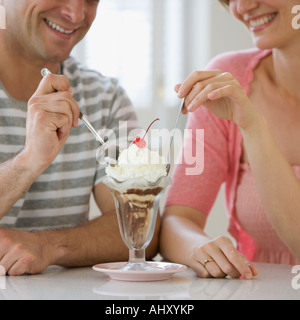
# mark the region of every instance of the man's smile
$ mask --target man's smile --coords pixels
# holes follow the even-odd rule
[[[51,28],[60,32],[64,34],[70,34],[77,30],[76,29],[68,30],[65,29],[61,26],[47,19],[45,19],[45,21],[50,28],[51,26]]]

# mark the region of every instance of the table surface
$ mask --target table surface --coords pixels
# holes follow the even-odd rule
[[[193,300],[246,300],[259,299],[275,300],[279,299],[300,300],[300,266],[293,266],[257,263],[256,266],[259,270],[259,275],[252,280],[230,279],[201,279],[190,269],[173,275],[169,280],[150,282],[128,282],[112,280],[106,275],[91,268],[65,268],[50,265],[42,274],[13,277],[5,276],[0,277],[0,299],[53,300],[79,300]]]

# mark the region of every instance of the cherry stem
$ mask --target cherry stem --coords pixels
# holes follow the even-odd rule
[[[153,121],[151,123],[145,133],[142,139],[143,141],[145,137],[153,123],[159,120],[159,118],[158,118]]]

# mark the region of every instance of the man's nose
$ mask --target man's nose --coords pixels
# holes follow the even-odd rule
[[[78,23],[83,21],[85,17],[85,0],[67,0],[63,2],[62,9],[62,13],[65,17],[67,19],[71,22],[74,23]]]

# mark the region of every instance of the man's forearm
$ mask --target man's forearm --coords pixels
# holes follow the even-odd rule
[[[23,155],[18,153],[16,156],[8,160],[0,165],[0,219],[8,212],[18,199],[20,199],[24,193],[28,190],[39,174],[34,172],[33,168],[26,167]]]
[[[112,213],[95,219],[79,227],[70,229],[40,232],[40,235],[46,244],[45,249],[50,258],[50,264],[60,265],[68,267],[77,266],[87,266],[102,262],[121,261],[126,261],[128,258],[128,250],[120,236],[116,215],[113,211]]]
[[[54,264],[68,267],[79,266],[88,266],[99,263],[122,261],[127,261],[129,250],[124,243],[120,234],[117,218],[115,211],[90,221],[84,225],[75,228],[62,230],[39,232],[47,246],[46,252],[50,257],[50,264]],[[158,239],[160,223],[160,219],[158,219],[155,233],[153,239],[146,251],[146,257],[149,259],[155,256],[158,250]]]

